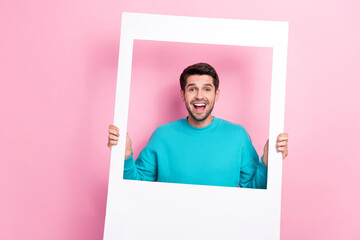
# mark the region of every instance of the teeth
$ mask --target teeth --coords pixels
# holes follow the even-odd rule
[[[205,107],[205,104],[193,104],[197,107]]]

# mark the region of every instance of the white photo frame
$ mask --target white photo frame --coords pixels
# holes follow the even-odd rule
[[[122,20],[117,82],[114,124],[120,128],[120,137],[117,145],[112,148],[104,236],[105,240],[122,239],[165,239],[273,239],[280,240],[281,179],[282,175],[282,155],[275,150],[276,136],[283,131],[285,99],[286,68],[288,36],[288,22],[220,19],[132,13],[123,13]],[[266,190],[180,184],[127,180],[123,180],[124,159],[130,88],[133,45],[134,39],[161,41],[263,47],[273,47],[270,113],[268,182]]]

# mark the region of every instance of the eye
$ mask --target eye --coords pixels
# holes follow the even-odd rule
[[[196,89],[192,88],[189,88],[188,91],[190,92],[192,92]]]
[[[210,92],[212,90],[210,88],[206,88],[205,90],[206,92]]]

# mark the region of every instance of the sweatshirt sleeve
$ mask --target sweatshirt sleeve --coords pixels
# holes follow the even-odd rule
[[[157,141],[155,132],[154,132],[145,148],[141,152],[135,162],[133,155],[124,161],[124,179],[138,180],[151,181],[157,181],[157,156],[156,149]]]
[[[267,167],[263,163],[259,161],[258,155],[252,144],[250,137],[246,134],[247,136],[242,146],[241,151],[241,158],[240,181],[240,186],[245,188],[249,188],[266,189],[267,187]]]

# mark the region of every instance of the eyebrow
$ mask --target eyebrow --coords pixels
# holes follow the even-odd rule
[[[190,83],[192,84],[187,85],[187,89],[189,87],[196,86],[194,83]],[[203,86],[209,87],[213,87],[213,85],[211,84],[206,84]]]

